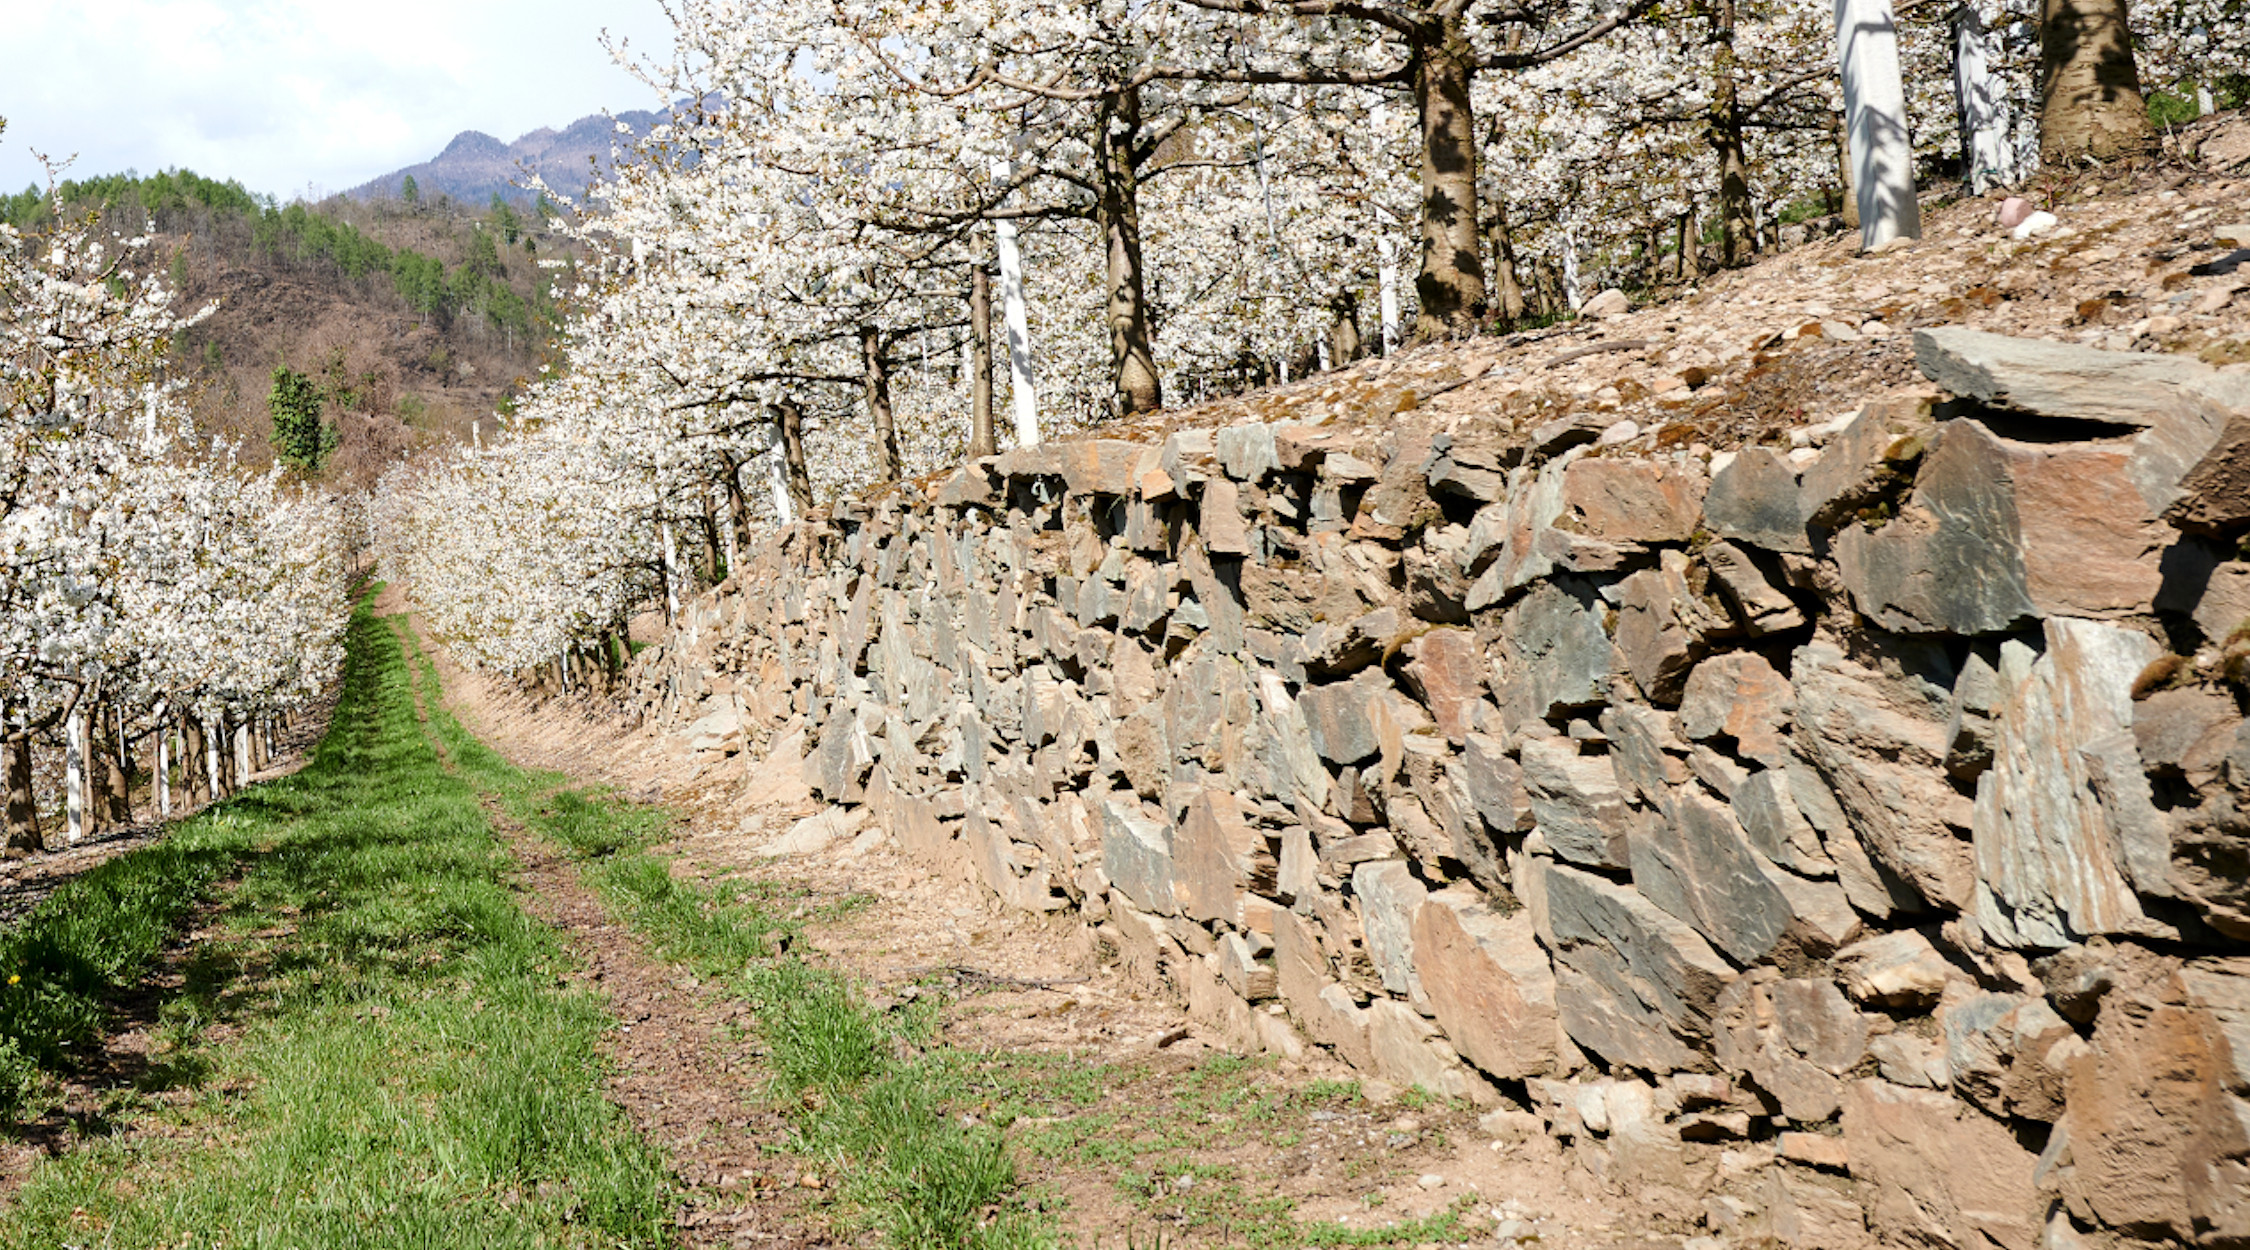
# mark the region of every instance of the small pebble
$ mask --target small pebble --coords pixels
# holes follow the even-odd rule
[[[1442,1175],[1434,1173],[1427,1173],[1420,1176],[1417,1183],[1422,1189],[1429,1190],[1439,1188],[1445,1184],[1445,1179]]]

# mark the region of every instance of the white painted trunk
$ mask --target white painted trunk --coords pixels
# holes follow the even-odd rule
[[[66,718],[65,804],[66,812],[66,842],[73,845],[82,841],[86,827],[86,764],[87,730],[84,711],[73,711]]]
[[[157,734],[157,757],[154,787],[156,794],[160,818],[168,820],[172,814],[170,782],[171,751],[169,728],[160,725]]]
[[[251,752],[250,735],[248,727],[244,725],[235,728],[232,735],[232,743],[234,754],[236,779],[241,782],[247,782],[254,769]]]
[[[1394,353],[1399,344],[1400,304],[1398,290],[1398,268],[1395,242],[1387,237],[1380,237],[1378,241],[1378,279],[1382,345],[1385,356]]]
[[[2215,100],[2213,94],[2208,86],[2199,85],[2196,93],[2199,115],[2209,115],[2215,111]]]
[[[1580,275],[1574,231],[1566,229],[1564,233],[1564,248],[1562,262],[1562,273],[1563,291],[1567,307],[1574,314],[1583,306],[1584,298],[1580,283]]]
[[[203,725],[204,754],[209,792],[214,803],[222,798],[220,757],[223,717],[216,720],[206,720]]]
[[[2006,92],[1991,69],[2002,53],[1999,35],[1985,27],[1975,7],[1964,5],[1954,17],[1955,50],[1954,84],[1965,169],[1972,194],[1981,195],[1995,187],[2013,185],[2018,179]]]
[[[1010,391],[1017,446],[1037,445],[1041,440],[1038,418],[1022,260],[1014,221],[1003,220],[993,223],[1000,275],[1001,295],[1010,374]]]
[[[1320,371],[1325,372],[1333,368],[1328,337],[1324,334],[1316,338],[1316,348],[1318,367]]]
[[[1890,0],[1834,0],[1835,30],[1845,101],[1845,120],[1856,202],[1861,222],[1863,250],[1872,250],[1900,238],[1918,238],[1921,233],[1897,36]]]
[[[717,495],[716,506],[724,519],[724,535],[725,563],[728,576],[732,576],[738,564],[738,529],[731,503],[733,492],[741,490],[740,469],[738,465],[729,473],[733,479],[729,484],[730,490],[725,492],[714,490]]]
[[[788,489],[785,453],[777,430],[774,444],[766,458],[768,484],[775,514],[780,524],[787,525],[794,522],[795,517]]]

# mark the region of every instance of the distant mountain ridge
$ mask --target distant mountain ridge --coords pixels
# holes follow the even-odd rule
[[[652,111],[631,111],[610,115],[594,114],[580,118],[559,131],[545,126],[508,143],[476,130],[461,131],[436,158],[381,175],[344,193],[360,201],[399,198],[404,178],[411,175],[424,199],[443,194],[470,206],[483,206],[496,194],[515,204],[527,203],[534,197],[516,183],[536,170],[556,190],[575,197],[583,193],[596,170],[608,170],[616,122],[630,126],[636,134],[644,134],[668,117]]]

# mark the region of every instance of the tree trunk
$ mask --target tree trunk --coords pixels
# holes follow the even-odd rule
[[[2142,95],[2127,17],[2127,0],[2041,0],[2040,150],[2043,163],[2056,168],[2086,157],[2098,161],[2143,153],[2154,147],[2155,137]]]
[[[1097,113],[1099,185],[1094,217],[1104,240],[1106,259],[1106,317],[1110,332],[1115,387],[1111,402],[1114,415],[1120,418],[1161,409],[1161,383],[1154,363],[1138,215],[1136,149],[1142,121],[1138,89],[1103,99]]]
[[[1456,15],[1432,19],[1410,40],[1409,57],[1422,143],[1421,269],[1415,284],[1420,306],[1415,335],[1424,340],[1448,337],[1470,330],[1487,309],[1487,289],[1479,249],[1473,106],[1470,95],[1474,59],[1462,17]]]
[[[1982,195],[1996,186],[2013,185],[2017,176],[2008,105],[2002,85],[1991,68],[2006,55],[1998,34],[1986,28],[1974,6],[1962,5],[1952,17],[1954,41],[1954,82],[1959,131],[1963,150],[1963,177],[1973,195]]]
[[[1511,326],[1521,321],[1525,312],[1525,298],[1517,270],[1516,259],[1507,220],[1507,207],[1504,201],[1494,205],[1492,223],[1488,232],[1493,259],[1493,293],[1501,321]]]
[[[67,844],[76,845],[87,835],[90,812],[86,790],[86,732],[85,719],[82,707],[65,715],[65,835]]]
[[[813,502],[804,442],[802,409],[793,398],[785,397],[772,406],[772,414],[780,434],[783,459],[787,475],[787,493],[796,515],[802,518],[813,506]]]
[[[1738,66],[1734,45],[1736,6],[1734,0],[1716,0],[1709,13],[1710,36],[1713,46],[1713,91],[1708,115],[1707,138],[1717,160],[1719,176],[1718,210],[1721,233],[1719,261],[1725,268],[1747,264],[1755,251],[1755,234],[1749,186],[1745,132],[1739,104]]]
[[[209,770],[205,761],[207,750],[206,737],[200,721],[192,715],[182,715],[181,722],[182,751],[180,763],[182,793],[188,807],[193,807],[209,801],[212,797],[208,783]]]
[[[751,526],[747,493],[742,482],[742,472],[746,464],[729,454],[725,459],[727,470],[724,486],[727,500],[728,520],[729,570],[731,574],[741,546],[751,541]]]
[[[1331,367],[1343,368],[1364,356],[1365,346],[1357,323],[1358,303],[1356,294],[1348,290],[1339,290],[1329,301],[1330,320],[1329,347]]]
[[[1017,447],[1029,447],[1040,442],[1023,267],[1014,220],[1002,219],[993,223],[1011,380],[1011,404]],[[995,177],[1007,178],[1009,168],[1006,162],[995,163]]]
[[[866,403],[875,439],[876,481],[895,481],[903,477],[903,467],[895,429],[888,374],[888,362],[880,331],[875,325],[863,325],[859,331],[862,348],[863,382]]]
[[[6,731],[4,747],[0,747],[0,754],[4,754],[6,771],[6,832],[4,852],[6,858],[20,858],[46,849],[39,823],[36,798],[33,787],[33,763],[30,732],[19,723],[11,722]]]
[[[1841,72],[1853,186],[1860,218],[1862,251],[1872,251],[1900,238],[1919,238],[1921,229],[1897,35],[1890,0],[1836,0],[1835,29]]]
[[[709,583],[715,585],[722,580],[720,566],[725,548],[724,540],[720,532],[715,505],[708,490],[699,492],[702,496],[700,518],[706,544],[706,567]]]
[[[130,761],[126,756],[121,724],[115,709],[105,709],[94,718],[99,726],[94,739],[96,745],[99,817],[102,827],[128,827],[133,821],[130,794]]]
[[[966,455],[972,460],[997,454],[993,406],[993,327],[990,272],[980,261],[970,267],[969,319],[972,339],[971,362],[971,430]]]

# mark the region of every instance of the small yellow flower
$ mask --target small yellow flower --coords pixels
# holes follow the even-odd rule
[[[8,979],[8,984],[13,985],[20,983],[20,975],[15,974],[11,974]]]

